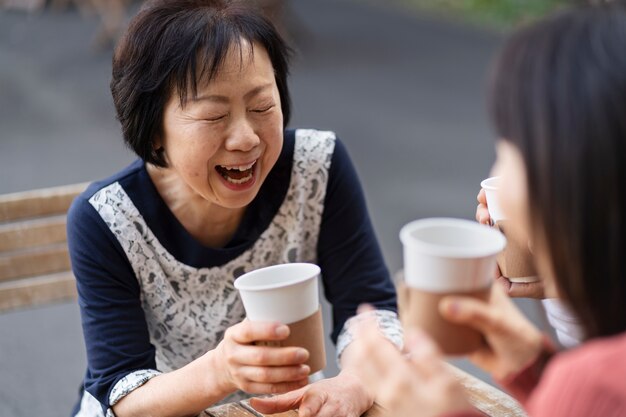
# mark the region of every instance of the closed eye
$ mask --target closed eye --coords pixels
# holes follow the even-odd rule
[[[255,109],[251,110],[252,112],[257,113],[264,113],[268,111],[274,107],[275,107],[275,105],[271,105],[263,108]]]
[[[223,115],[222,115],[211,117],[206,117],[205,120],[211,122],[216,122],[221,120],[227,117],[229,115],[225,114]]]

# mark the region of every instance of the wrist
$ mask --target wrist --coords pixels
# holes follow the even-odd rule
[[[217,391],[221,396],[226,396],[237,390],[238,388],[230,374],[226,365],[226,361],[220,351],[219,346],[215,349],[210,351],[203,355],[202,360],[206,361],[207,366],[206,370],[210,368],[211,372],[205,372],[205,392],[213,392]]]
[[[541,358],[545,357],[549,357],[554,351],[553,345],[547,336],[539,332],[535,332],[526,340],[528,341],[520,346],[521,352],[511,369],[507,372],[501,375],[493,375],[499,380],[507,380],[531,367],[535,368],[540,364],[539,368],[542,370],[546,362]]]
[[[371,408],[375,400],[375,393],[370,390],[368,386],[364,383],[364,379],[359,377],[358,371],[348,368],[343,368],[337,376],[341,381],[343,386],[350,386],[358,395],[360,392],[360,396],[356,397],[361,399],[361,408],[364,410]]]

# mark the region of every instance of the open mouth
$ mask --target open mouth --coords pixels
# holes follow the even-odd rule
[[[240,185],[252,180],[254,175],[254,171],[257,161],[257,159],[251,163],[247,165],[237,166],[229,166],[217,165],[215,168],[218,173],[227,181],[233,184]]]

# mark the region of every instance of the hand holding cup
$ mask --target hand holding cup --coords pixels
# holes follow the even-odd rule
[[[248,319],[252,322],[278,322],[287,325],[289,330],[288,336],[283,339],[257,339],[256,344],[277,347],[297,346],[306,349],[309,354],[306,364],[313,374],[326,366],[322,319],[318,291],[318,278],[321,270],[317,265],[305,263],[289,263],[262,268],[247,273],[238,278],[234,284],[241,296]]]
[[[258,340],[271,341],[279,344],[289,336],[289,327],[277,322],[252,322],[248,320],[244,321],[231,327],[226,331],[223,339],[216,349],[216,363],[214,369],[218,369],[224,386],[224,392],[230,392],[239,389],[249,393],[264,394],[286,392],[299,388],[307,384],[310,367],[305,364],[309,356],[307,349],[296,347],[276,347],[260,346],[255,344]]]
[[[399,287],[400,316],[406,330],[421,328],[435,340],[443,352],[449,355],[466,354],[479,348],[484,342],[480,333],[471,327],[455,324],[444,319],[439,312],[439,302],[449,294],[461,294],[487,300],[493,279],[492,275],[496,265],[496,256],[505,246],[506,240],[502,234],[488,227],[468,220],[440,218],[432,218],[411,222],[402,228],[400,235],[404,250],[404,282]]]
[[[534,260],[527,244],[521,245],[516,242],[512,239],[508,239],[506,248],[498,257],[497,263],[503,276],[507,278],[511,283],[526,283],[538,281],[537,273],[534,266]],[[499,230],[506,236],[508,226],[506,217],[500,205],[498,191],[501,181],[500,177],[492,177],[482,181],[481,184],[486,200],[486,204],[491,222]],[[481,215],[483,221],[485,216]]]

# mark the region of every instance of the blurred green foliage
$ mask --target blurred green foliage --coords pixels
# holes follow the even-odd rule
[[[400,0],[416,7],[465,19],[478,23],[505,29],[527,21],[536,19],[556,9],[569,3],[575,3],[575,0],[453,0]]]

